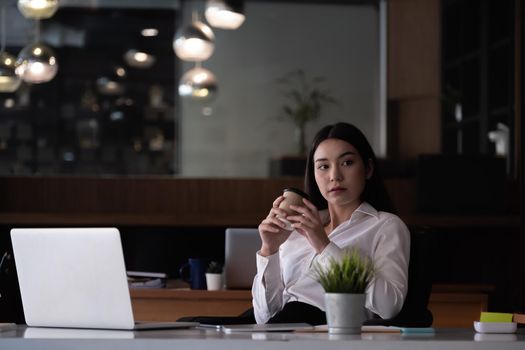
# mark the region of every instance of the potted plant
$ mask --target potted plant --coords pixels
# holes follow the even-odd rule
[[[318,77],[308,78],[304,71],[299,69],[286,74],[276,82],[283,87],[284,96],[287,98],[287,102],[281,107],[284,113],[284,117],[288,118],[294,124],[299,156],[304,156],[306,148],[305,143],[305,128],[308,123],[317,119],[320,117],[323,106],[328,103],[337,103],[336,99],[332,97],[328,90],[322,86],[326,79],[323,77]]]
[[[327,267],[323,268],[319,265],[314,266],[314,274],[316,279],[322,286],[325,291],[325,308],[329,333],[338,334],[353,334],[360,333],[362,324],[365,318],[365,292],[368,285],[372,280],[375,274],[375,267],[373,261],[366,257],[361,256],[357,248],[351,248],[346,250],[341,260],[331,260]]]
[[[216,261],[211,261],[208,266],[206,270],[205,276],[206,276],[207,289],[210,290],[220,290],[222,287],[222,264]]]

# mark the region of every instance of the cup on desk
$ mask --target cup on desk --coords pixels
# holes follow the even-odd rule
[[[207,259],[189,258],[187,263],[185,263],[179,268],[179,273],[182,279],[190,284],[190,289],[206,289],[206,284],[205,273],[207,265]]]

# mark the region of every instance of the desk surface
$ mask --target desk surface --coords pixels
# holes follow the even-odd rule
[[[178,330],[141,331],[137,332],[127,331],[37,328],[28,328],[18,325],[15,329],[0,332],[0,348],[4,350],[11,349],[38,349],[42,348],[63,349],[146,349],[150,350],[165,349],[215,349],[219,350],[254,349],[318,350],[320,347],[326,350],[335,349],[369,350],[378,349],[423,349],[427,350],[448,349],[460,350],[473,349],[479,350],[488,349],[508,350],[525,348],[525,333],[522,329],[516,334],[477,334],[472,330],[446,329],[437,329],[435,333],[415,334],[387,333],[363,333],[359,335],[332,335],[325,333],[285,333],[287,332],[225,334],[219,331],[198,329]]]

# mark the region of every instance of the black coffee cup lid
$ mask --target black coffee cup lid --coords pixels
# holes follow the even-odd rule
[[[301,190],[293,187],[288,187],[283,190],[283,194],[285,192],[293,192],[309,200],[310,200],[310,196]]]

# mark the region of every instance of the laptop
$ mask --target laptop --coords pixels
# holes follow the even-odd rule
[[[25,320],[28,326],[43,327],[137,330],[144,329],[186,328],[197,326],[195,322],[135,322],[134,320],[119,230],[111,228],[18,228],[10,231]]]
[[[225,253],[224,276],[226,289],[251,289],[256,272],[256,253],[260,248],[262,243],[259,234],[258,229],[254,228],[227,228],[225,232]]]

